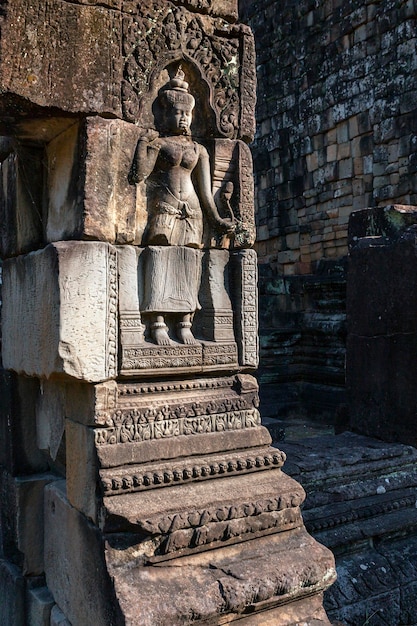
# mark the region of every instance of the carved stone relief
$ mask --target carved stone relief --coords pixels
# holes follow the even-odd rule
[[[294,481],[281,473],[279,467],[281,460],[277,455],[277,464],[267,471],[265,465],[263,471],[244,474],[232,471],[204,484],[200,481],[196,482],[174,483],[165,492],[164,510],[161,510],[158,490],[150,489],[136,493],[132,492],[114,496],[110,493],[103,499],[103,510],[109,527],[120,528],[121,513],[144,534],[153,537],[145,548],[148,560],[155,562],[176,556],[232,543],[239,543],[255,537],[296,528],[302,525],[300,508],[305,496],[303,489]],[[236,499],[234,490],[238,486],[245,489],[245,496]],[[278,496],[275,486],[278,475],[281,482],[281,489]],[[164,480],[164,474],[160,473],[156,480]],[[127,512],[126,505],[129,500],[132,508]],[[262,461],[270,456],[266,449]]]
[[[170,462],[131,466],[120,468],[100,470],[101,485],[105,496],[109,496],[136,491],[144,491],[150,489],[173,485],[217,478],[238,474],[247,473],[282,467],[285,460],[285,454],[276,448],[253,448],[249,451],[243,452],[234,452],[189,459],[176,459]]]
[[[133,396],[128,391],[134,389],[133,385],[119,386],[116,408],[108,413],[103,428],[96,428],[95,433],[95,445],[113,445],[177,437],[181,435],[195,435],[203,433],[222,432],[256,427],[260,425],[260,416],[257,408],[259,404],[256,382],[251,376],[243,375],[225,379],[209,379],[192,382],[158,384],[140,387]]]
[[[257,315],[256,268],[252,162],[246,143],[254,134],[255,72],[253,39],[248,27],[236,24],[238,0],[34,0],[23,13],[24,0],[2,0],[2,52],[10,42],[12,51],[1,60],[3,92],[0,105],[9,110],[0,127],[9,137],[0,142],[0,252],[8,257],[3,266],[2,363],[22,378],[34,377],[33,397],[38,409],[28,412],[36,423],[37,446],[62,480],[38,500],[46,519],[33,526],[45,540],[45,582],[69,624],[91,623],[95,612],[99,622],[180,624],[189,622],[250,621],[258,609],[269,619],[282,598],[299,607],[300,594],[312,595],[311,585],[329,580],[329,556],[317,576],[304,576],[311,566],[286,571],[293,547],[307,544],[300,511],[304,490],[281,471],[286,455],[272,448],[269,431],[261,425],[257,383],[249,373],[257,364]],[[178,573],[171,569],[167,584],[159,584],[178,557],[186,584],[172,584]],[[278,550],[272,561],[258,557],[270,553],[267,535]],[[202,603],[199,581],[209,579],[209,592]],[[184,607],[161,617],[171,601]],[[280,573],[270,585],[268,577],[278,562]],[[30,406],[23,396],[16,399],[21,407]]]
[[[200,286],[199,303],[202,308],[193,317],[191,322],[196,344],[186,345],[179,342],[175,332],[176,317],[168,313],[164,317],[164,323],[168,327],[169,345],[158,345],[153,341],[149,331],[149,316],[140,313],[143,287],[147,274],[141,260],[146,249],[124,246],[121,252],[119,264],[119,302],[121,353],[120,373],[124,376],[129,376],[139,371],[144,374],[173,372],[204,371],[220,369],[237,369],[241,366],[251,368],[256,367],[258,357],[257,328],[256,255],[251,249],[230,254],[228,250],[209,250],[204,253]],[[172,248],[160,246],[162,256]],[[172,258],[166,260],[167,267]],[[172,247],[174,253],[179,248]]]
[[[113,445],[162,439],[183,436],[248,429],[259,426],[261,422],[259,411],[255,409],[230,411],[225,413],[205,414],[196,414],[186,417],[164,418],[164,409],[168,415],[171,409],[167,406],[160,412],[146,411],[141,414],[132,413],[125,415],[118,415],[114,417],[115,426],[102,429],[95,429],[95,445]]]
[[[247,169],[251,164],[251,157],[243,143],[226,140],[213,140],[210,151],[214,157],[214,177],[211,169],[209,151],[192,136],[193,111],[196,101],[182,67],[176,63],[169,66],[169,79],[160,88],[151,107],[157,131],[149,128],[140,135],[133,161],[129,180],[139,188],[138,193],[148,217],[142,240],[146,247],[138,249],[138,265],[136,269],[133,252],[121,251],[120,274],[120,293],[134,293],[120,300],[121,374],[179,371],[205,371],[239,366],[233,310],[237,311],[240,304],[231,302],[229,282],[229,248],[236,242],[237,247],[251,245],[253,237],[253,189]],[[252,366],[256,359],[252,349],[240,347],[240,354],[245,353],[245,366]],[[251,274],[238,268],[238,280],[241,284],[243,275],[246,290]],[[247,326],[240,334],[244,341],[253,341]],[[196,72],[189,67],[192,78]]]
[[[234,269],[234,280],[233,284],[234,292],[234,301],[236,302],[235,317],[235,322],[237,341],[240,352],[239,355],[239,361],[243,366],[257,367],[258,363],[258,311],[257,288],[257,256],[255,251],[251,249],[246,249],[232,254],[232,265]]]
[[[255,77],[251,66],[254,58],[254,47],[250,30],[244,26],[236,26],[219,19],[195,13],[173,3],[156,0],[151,8],[141,7],[134,17],[127,16],[123,23],[125,61],[122,87],[124,115],[127,120],[137,122],[145,128],[152,124],[145,102],[149,97],[152,101],[162,83],[158,83],[162,71],[171,61],[182,61],[194,65],[205,82],[209,97],[198,103],[200,110],[210,113],[206,103],[211,99],[215,113],[209,130],[212,134],[233,138],[254,136],[253,112],[255,89]],[[244,107],[240,101],[245,100]],[[212,117],[205,115],[206,120]]]

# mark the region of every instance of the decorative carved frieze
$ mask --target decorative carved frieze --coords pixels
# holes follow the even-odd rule
[[[226,520],[228,512],[220,509],[216,512],[217,520],[212,522],[207,522],[198,528],[189,528],[175,531],[163,538],[154,557],[148,559],[152,562],[157,562],[168,557],[178,557],[179,553],[183,554],[209,547],[213,548],[238,542],[276,532],[293,529],[302,525],[302,520],[299,508],[288,508],[284,510],[258,513],[241,518]],[[256,509],[261,508],[258,503],[251,505]]]
[[[107,304],[107,316],[106,325],[107,329],[106,338],[107,343],[106,356],[106,368],[109,378],[115,378],[117,375],[117,349],[118,335],[117,320],[118,298],[117,263],[117,256],[116,249],[109,246],[107,258],[108,293]]]
[[[255,251],[251,249],[246,249],[232,254],[232,259],[234,267],[234,279],[233,283],[234,293],[234,302],[236,302],[235,319],[236,336],[239,349],[239,361],[242,365],[252,367],[257,367],[258,363],[258,310],[257,287],[257,256]]]
[[[155,374],[155,371],[161,371],[169,370],[170,374],[176,371],[184,372],[217,369],[222,366],[227,366],[228,370],[238,368],[237,346],[234,342],[225,344],[203,342],[195,345],[185,346],[180,344],[168,346],[157,346],[149,343],[135,347],[122,346],[121,376],[133,376],[137,370],[147,374]]]
[[[268,471],[236,472],[225,472],[216,480],[207,480],[204,484],[186,479],[178,483],[172,483],[164,492],[164,505],[161,509],[161,492],[152,488],[138,493],[120,493],[114,496],[110,491],[103,500],[103,513],[106,527],[122,531],[124,523],[133,524],[139,533],[147,535],[145,553],[152,562],[204,549],[243,542],[261,535],[280,532],[302,526],[300,508],[305,496],[302,487],[281,472],[280,468],[283,458],[278,451],[275,459],[277,465],[270,464]],[[271,448],[263,448],[263,453],[258,455],[258,465],[271,461],[270,455],[274,456]],[[241,462],[247,457],[256,464],[256,457],[246,453],[236,452],[234,458],[242,457]],[[277,480],[281,486],[277,494]],[[159,479],[164,478],[161,470]],[[206,469],[211,466],[207,462]]]
[[[185,370],[201,369],[203,361],[202,350],[202,346],[198,345],[186,346],[182,345],[164,346],[158,346],[151,343],[143,346],[127,347],[122,347],[121,375],[132,375],[135,370],[163,370],[168,369],[172,372],[174,368],[182,368]]]
[[[190,435],[207,434],[217,432],[240,430],[248,428],[253,428],[262,424],[258,409],[237,410],[224,413],[217,413],[209,415],[204,415],[199,407],[194,409],[196,415],[188,417],[169,417],[171,411],[168,405],[160,411],[151,410],[142,412],[134,410],[126,414],[119,412],[112,418],[114,425],[107,428],[95,429],[95,442],[97,446],[122,444],[177,437],[181,435]]]
[[[171,392],[195,392],[201,391],[205,393],[209,390],[222,389],[220,390],[236,387],[248,389],[251,391],[257,391],[257,385],[256,381],[253,377],[239,375],[235,377],[217,378],[197,379],[177,381],[171,381],[147,383],[120,383],[118,386],[118,395],[121,402],[123,398],[128,398],[139,395],[142,396],[156,392],[162,393]]]
[[[238,357],[236,344],[234,343],[217,343],[215,344],[203,343],[203,366],[207,369],[213,368],[214,369],[221,365],[226,365],[232,369],[238,366]]]
[[[195,529],[207,524],[221,522],[227,520],[232,520],[246,518],[255,518],[263,513],[281,511],[288,509],[297,509],[302,503],[304,499],[304,493],[302,488],[291,493],[285,493],[285,495],[264,499],[245,501],[244,499],[239,505],[228,503],[221,507],[214,507],[207,509],[187,511],[170,515],[157,515],[141,522],[141,526],[144,531],[153,535],[164,534],[180,530]]]

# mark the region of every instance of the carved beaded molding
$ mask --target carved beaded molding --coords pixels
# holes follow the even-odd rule
[[[180,462],[180,460],[161,466],[154,470],[143,468],[126,468],[118,473],[113,470],[104,470],[100,473],[103,490],[105,495],[116,495],[122,493],[147,490],[149,489],[209,479],[282,467],[286,458],[285,453],[278,450],[272,449],[266,453],[253,450],[252,454],[228,455],[221,457],[217,456],[211,459],[207,458]]]
[[[351,522],[359,522],[373,517],[394,511],[398,511],[407,508],[415,508],[416,504],[416,499],[414,493],[413,495],[405,496],[399,499],[394,499],[389,501],[377,503],[362,507],[356,507],[355,510],[346,510],[339,514],[332,512],[331,516],[317,520],[309,520],[308,512],[304,514],[305,518],[305,524],[308,532],[312,533],[322,531],[331,530],[336,527]]]
[[[230,388],[235,385],[238,379],[231,377],[219,379],[219,378],[210,379],[170,382],[158,382],[150,384],[132,384],[126,383],[118,385],[118,393],[120,397],[158,392],[164,392],[183,391],[196,390],[215,389]]]

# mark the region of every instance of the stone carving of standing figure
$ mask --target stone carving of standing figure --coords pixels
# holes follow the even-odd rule
[[[176,335],[179,341],[185,344],[197,343],[191,331],[193,313],[199,308],[198,295],[200,281],[203,240],[203,213],[214,232],[233,232],[234,226],[230,220],[221,219],[212,196],[209,155],[205,147],[192,139],[190,129],[195,99],[189,92],[183,71],[179,68],[176,75],[159,91],[158,98],[161,111],[159,135],[149,130],[138,142],[132,172],[131,182],[146,181],[148,221],[143,240],[148,247],[144,250],[145,264],[144,292],[140,311],[151,316],[150,332],[152,339],[159,345],[171,344],[165,319],[167,313],[176,318]]]

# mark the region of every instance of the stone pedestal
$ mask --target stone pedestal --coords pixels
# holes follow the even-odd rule
[[[414,286],[417,269],[416,256],[416,243],[417,207],[393,205],[374,209],[368,209],[353,213],[349,223],[350,239],[350,252],[347,297],[348,331],[347,348],[347,388],[351,428],[359,433],[380,438],[386,441],[407,443],[416,446],[417,440],[414,427],[417,404],[414,381],[416,372],[415,357],[417,334],[415,312],[417,295]]]
[[[304,490],[281,471],[286,456],[271,446],[270,436],[260,422],[258,390],[253,374],[258,362],[257,315],[257,268],[255,251],[251,154],[246,144],[253,134],[254,82],[254,47],[250,30],[236,22],[236,2],[219,0],[139,3],[123,0],[75,5],[64,0],[33,3],[24,16],[26,30],[17,29],[19,3],[6,2],[1,44],[18,41],[20,56],[31,45],[31,65],[3,62],[0,111],[13,102],[1,145],[2,166],[0,208],[4,226],[0,239],[3,264],[2,352],[5,407],[1,425],[9,442],[1,447],[1,492],[5,494],[0,559],[7,592],[2,615],[16,624],[118,625],[257,624],[329,623],[322,608],[322,594],[335,578],[333,556],[306,533],[301,515]],[[69,56],[74,61],[66,74],[70,87],[62,80]],[[35,43],[26,38],[30,31],[38,33]]]

